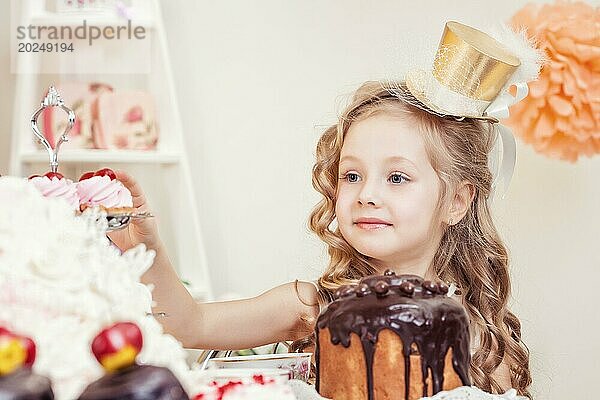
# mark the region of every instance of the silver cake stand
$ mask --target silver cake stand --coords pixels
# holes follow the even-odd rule
[[[59,164],[58,156],[61,145],[69,140],[68,134],[74,125],[76,116],[72,109],[66,106],[60,95],[54,86],[50,86],[47,94],[42,101],[40,106],[34,113],[31,118],[31,125],[34,135],[38,142],[44,146],[48,153],[50,161],[50,171],[57,172]],[[44,110],[51,107],[57,107],[63,110],[67,115],[68,121],[64,131],[58,140],[53,149],[46,137],[39,128],[37,120],[43,114]],[[144,212],[131,212],[129,213],[107,213],[106,217],[108,222],[108,227],[107,231],[113,231],[125,228],[129,225],[132,220],[153,217],[152,213]]]

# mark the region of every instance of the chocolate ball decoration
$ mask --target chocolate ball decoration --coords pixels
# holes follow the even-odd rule
[[[415,285],[411,282],[407,281],[403,281],[399,286],[400,290],[404,293],[408,295],[412,295],[413,294],[415,289]]]
[[[336,299],[340,299],[342,297],[341,294],[343,287],[338,287],[340,288],[336,289],[333,295],[333,298]]]
[[[335,292],[334,295],[335,299],[337,299],[347,297],[354,294],[355,292],[355,287],[352,285],[342,285],[344,286],[340,286]]]
[[[396,274],[393,270],[389,269],[386,269],[384,273],[384,276],[395,276]]]
[[[442,282],[438,282],[437,287],[438,285],[438,290],[440,294],[444,294],[444,295],[448,293],[449,289],[448,285],[446,283]]]
[[[437,286],[434,282],[427,280],[422,283],[423,290],[424,289],[431,293],[436,293],[437,291]]]
[[[387,282],[383,281],[379,281],[377,282],[376,282],[373,288],[374,292],[379,296],[383,296],[387,294],[389,290],[389,285]]]
[[[363,284],[358,285],[358,286],[355,290],[356,295],[359,297],[363,297],[367,295],[371,292],[369,287],[368,285],[363,283]]]

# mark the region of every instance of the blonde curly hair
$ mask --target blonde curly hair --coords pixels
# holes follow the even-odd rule
[[[492,176],[488,166],[488,156],[495,140],[494,131],[489,123],[471,119],[460,120],[439,117],[398,99],[376,82],[367,82],[360,87],[336,124],[326,129],[318,142],[312,180],[314,188],[323,196],[310,214],[309,227],[327,244],[330,261],[325,273],[318,280],[320,300],[324,305],[331,301],[333,292],[342,285],[353,284],[363,277],[377,273],[375,265],[369,257],[358,252],[344,238],[338,229],[331,231],[330,226],[334,220],[339,161],[344,139],[352,123],[378,113],[402,114],[414,121],[424,139],[429,159],[441,182],[441,190],[438,209],[451,200],[459,183],[466,180],[473,185],[475,193],[470,209],[461,221],[446,228],[431,266],[431,271],[444,281],[456,283],[470,319],[473,338],[479,345],[472,357],[470,372],[475,386],[490,392],[503,393],[507,388],[502,388],[491,375],[505,359],[510,367],[511,383],[520,395],[531,396],[528,390],[531,380],[528,349],[521,339],[521,328],[519,320],[506,306],[511,291],[507,251],[493,223],[487,200],[491,193]]]

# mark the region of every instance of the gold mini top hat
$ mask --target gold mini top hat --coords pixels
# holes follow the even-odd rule
[[[499,123],[499,119],[509,117],[509,107],[526,97],[528,93],[527,82],[537,79],[542,65],[545,59],[543,51],[537,49],[534,42],[528,38],[524,31],[515,32],[506,25],[500,25],[493,28],[491,35],[458,22],[451,21],[446,23],[433,63],[426,68],[415,68],[407,72],[403,80],[381,81],[382,85],[392,96],[432,114],[442,117],[451,117],[459,121],[468,118],[483,120],[493,123],[496,139],[488,160],[493,175],[492,192],[503,182],[505,194],[513,173],[516,156],[516,145],[514,136],[509,128]],[[513,95],[507,90],[513,86],[516,90]]]
[[[446,23],[431,71],[419,70],[409,71],[405,78],[406,87],[415,98],[437,114],[482,119],[497,122],[497,118],[486,114],[486,110],[505,88],[509,80],[521,64],[519,58],[510,52],[499,42],[488,34],[458,22],[452,21]]]

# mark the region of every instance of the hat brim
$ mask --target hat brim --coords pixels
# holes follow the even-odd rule
[[[406,88],[414,98],[437,114],[445,116],[449,116],[457,119],[464,118],[474,119],[486,121],[494,123],[499,123],[498,119],[494,117],[483,115],[456,115],[441,109],[432,102],[427,96],[422,86],[411,79],[411,74],[408,74],[405,79]],[[419,70],[414,72],[421,74],[427,74],[427,72],[423,70]],[[432,75],[431,79],[436,79]]]

